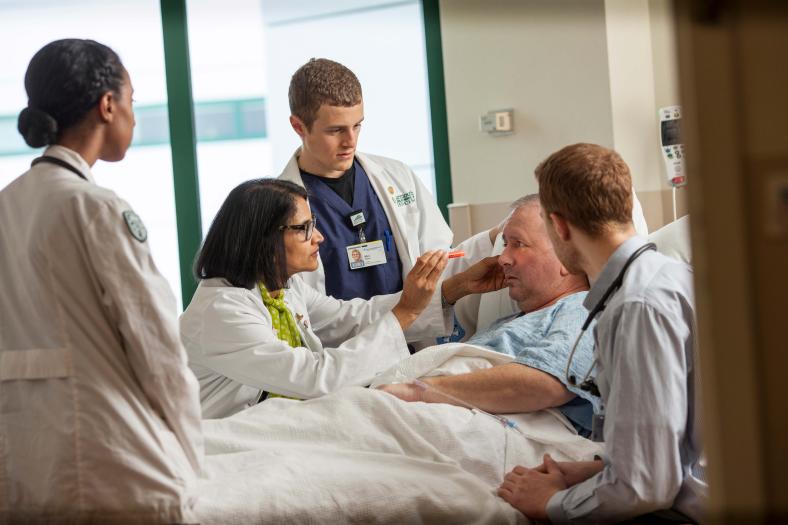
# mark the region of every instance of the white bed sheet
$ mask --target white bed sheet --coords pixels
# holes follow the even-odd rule
[[[600,452],[600,446],[578,436],[555,410],[517,416],[527,439],[486,416],[458,407],[440,404],[406,403],[382,391],[353,387],[322,398],[301,402],[275,398],[223,420],[205,420],[206,460],[205,477],[199,482],[196,512],[202,524],[307,523],[527,523],[525,518],[494,493],[504,474],[517,464],[531,466],[541,463],[543,453],[550,452],[557,460],[585,460]],[[425,349],[383,374],[379,381],[405,380],[438,371],[446,374],[507,361],[498,354],[462,344]]]

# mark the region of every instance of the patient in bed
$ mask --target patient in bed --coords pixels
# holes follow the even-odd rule
[[[442,397],[426,398],[436,403],[407,403],[374,388],[348,387],[305,401],[274,398],[221,419],[204,420],[207,477],[197,511],[203,523],[470,523],[523,524],[523,516],[494,492],[504,475],[517,464],[538,465],[546,453],[560,461],[589,461],[602,447],[576,434],[557,412],[537,409],[556,406],[583,431],[592,408],[581,392],[568,391],[563,382],[563,363],[586,312],[580,303],[589,284],[582,278],[569,276],[556,259],[540,219],[538,201],[533,197],[522,203],[504,229],[507,246],[499,261],[512,296],[518,301],[523,315],[505,319],[470,343],[476,347],[440,345],[423,350],[391,366],[375,377],[374,385],[429,375],[438,371],[462,375],[425,379],[443,390],[494,412],[534,412],[516,415],[517,428],[501,425],[499,420],[446,403]],[[579,346],[574,362],[581,375],[590,363],[590,346]],[[388,385],[387,391],[405,396],[407,385]],[[464,374],[481,361],[492,368]],[[513,356],[516,363],[492,366],[510,359],[503,354]]]
[[[554,407],[561,411],[582,435],[590,435],[594,398],[591,394],[566,384],[565,362],[587,313],[582,303],[589,287],[585,276],[572,275],[561,265],[554,252],[539,212],[539,195],[531,195],[518,201],[519,206],[513,211],[503,228],[505,248],[498,261],[504,272],[510,296],[520,307],[521,313],[500,320],[484,331],[471,338],[468,343],[497,351],[514,357],[515,362],[458,375],[437,376],[423,379],[431,388],[426,389],[410,384],[385,384],[382,389],[404,400],[443,403],[456,403],[444,393],[492,413],[521,413]],[[592,364],[593,338],[583,338],[577,348],[569,373],[581,377]]]

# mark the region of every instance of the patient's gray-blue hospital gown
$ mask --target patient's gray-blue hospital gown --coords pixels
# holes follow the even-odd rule
[[[567,359],[588,312],[582,303],[588,292],[579,292],[562,298],[554,304],[536,311],[504,318],[497,321],[489,329],[470,338],[467,343],[488,348],[514,357],[517,362],[545,372],[555,377],[577,396],[566,404],[558,408],[573,424],[582,435],[590,435],[594,405],[599,400],[589,393],[567,384],[565,374]],[[581,379],[589,369],[593,359],[594,340],[589,334],[581,339],[574,357],[570,373]]]

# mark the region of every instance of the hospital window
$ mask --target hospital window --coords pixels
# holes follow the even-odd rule
[[[6,55],[0,78],[0,190],[25,170],[40,151],[30,151],[16,130],[17,114],[27,103],[23,87],[24,72],[33,54],[52,39],[71,37],[94,39],[116,49],[130,73],[135,90],[136,129],[132,146],[122,163],[97,163],[93,170],[98,183],[115,191],[132,205],[146,224],[155,261],[175,293],[180,307],[191,298],[195,284],[190,269],[200,241],[224,198],[233,187],[246,179],[277,176],[300,142],[288,123],[287,87],[293,71],[311,57],[326,57],[344,63],[358,75],[364,91],[365,119],[358,150],[400,159],[411,167],[432,192],[436,191],[422,7],[437,6],[437,0],[337,0],[321,2],[294,2],[286,0],[122,0],[103,2],[96,0],[6,0],[0,4],[4,30],[0,34],[0,46],[16,51]],[[186,83],[168,85],[164,71],[186,62]],[[178,26],[188,27],[188,48],[179,49],[175,35]],[[170,113],[182,100],[193,101],[191,115]],[[449,202],[450,194],[443,185],[448,178],[447,163],[439,190],[442,204]],[[178,168],[178,160],[191,156],[196,156],[196,175],[188,162]]]
[[[187,8],[193,96],[196,105],[217,100],[247,99],[258,101],[263,116],[255,133],[220,141],[198,137],[197,150],[201,216],[204,236],[213,217],[229,191],[240,182],[253,178],[278,176],[300,143],[290,126],[287,93],[290,77],[300,65],[313,57],[331,58],[350,67],[360,79],[364,93],[365,119],[359,143],[359,150],[400,159],[409,165],[434,194],[434,178],[422,15],[420,1],[338,0],[322,2],[293,2],[289,0],[230,0],[221,4],[211,0],[187,0]],[[260,114],[246,116],[247,122],[260,118]]]
[[[170,145],[167,123],[167,95],[161,34],[162,28],[159,2],[155,0],[115,0],[109,3],[90,0],[53,2],[44,0],[6,0],[0,4],[0,17],[4,29],[0,33],[0,48],[13,51],[4,53],[2,72],[0,78],[0,188],[4,187],[29,168],[31,160],[40,154],[27,146],[16,129],[18,112],[28,104],[23,83],[27,66],[34,53],[50,41],[70,37],[94,39],[111,47],[118,53],[131,76],[134,88],[135,110],[138,122],[133,143],[124,160],[118,163],[97,162],[92,171],[98,184],[114,190],[128,202],[141,217],[149,232],[149,242],[156,264],[171,286],[180,304],[180,272]]]

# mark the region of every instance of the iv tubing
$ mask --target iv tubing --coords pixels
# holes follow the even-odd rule
[[[448,399],[453,401],[459,405],[492,418],[496,420],[505,427],[515,430],[522,435],[524,435],[515,422],[503,416],[487,412],[466,401],[444,392],[418,379],[414,379],[412,383],[413,384],[424,390],[432,390],[438,394]]]

